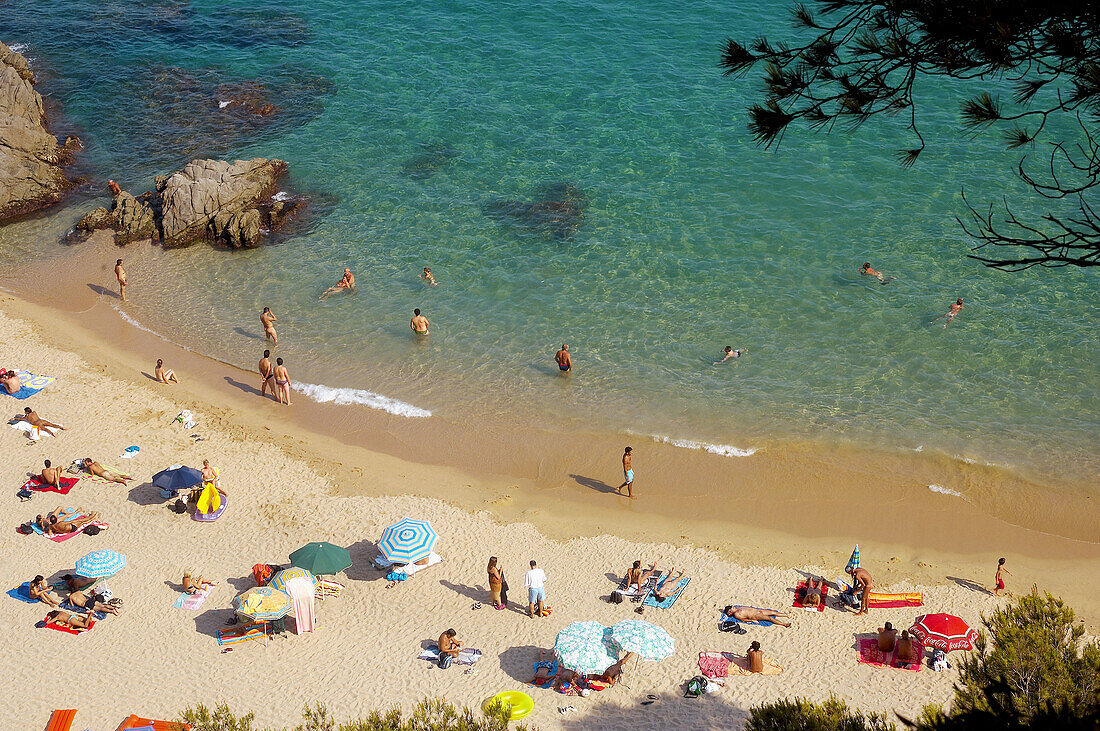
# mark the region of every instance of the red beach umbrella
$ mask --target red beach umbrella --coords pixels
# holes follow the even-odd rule
[[[965,621],[954,615],[940,613],[919,616],[909,632],[920,640],[925,647],[937,648],[945,651],[962,650],[972,650],[978,635]]]

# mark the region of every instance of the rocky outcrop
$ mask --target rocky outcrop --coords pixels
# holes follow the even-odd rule
[[[518,224],[532,230],[560,239],[569,238],[579,229],[584,220],[588,204],[587,198],[581,189],[572,183],[560,182],[550,184],[541,189],[533,201],[501,200],[493,201],[483,208],[483,212],[489,217]]]
[[[99,207],[81,219],[76,228],[79,236],[101,228],[114,228],[119,245],[146,238],[159,238],[166,248],[188,246],[200,240],[236,248],[251,248],[259,245],[266,233],[276,230],[304,205],[304,200],[275,194],[279,178],[285,173],[287,165],[283,161],[257,158],[247,161],[194,160],[181,171],[168,176],[157,176],[154,191],[137,198],[124,191],[117,195],[110,209]]]
[[[62,169],[70,160],[81,144],[74,138],[69,138],[63,146],[49,132],[42,97],[33,87],[34,76],[23,56],[0,42],[0,220],[27,213],[57,202],[75,183],[66,178]]]

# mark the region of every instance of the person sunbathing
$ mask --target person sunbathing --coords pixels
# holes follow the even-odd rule
[[[83,461],[83,469],[89,473],[111,482],[126,485],[128,480],[134,480],[131,476],[106,468],[99,463],[95,461],[90,457],[85,457]]]
[[[634,657],[634,652],[628,652],[615,663],[607,668],[602,674],[592,676],[591,680],[602,682],[612,687],[617,683],[621,675],[623,667]]]
[[[53,610],[46,615],[46,621],[76,629],[90,629],[91,625],[94,620],[81,615],[63,610]]]
[[[115,606],[104,601],[103,595],[89,591],[77,591],[71,592],[68,598],[69,602],[75,606],[101,613],[107,613],[115,615],[119,614],[119,609]]]
[[[30,598],[47,604],[53,607],[58,607],[61,600],[53,594],[52,589],[42,575],[38,575],[29,583],[28,590],[28,594]]]
[[[183,591],[189,594],[193,594],[200,591],[208,585],[213,585],[213,582],[204,581],[203,576],[193,577],[190,571],[183,573],[182,584]]]
[[[43,427],[61,430],[67,430],[67,428],[53,422],[43,419],[33,410],[29,407],[24,407],[24,414],[16,416],[12,419],[12,423],[23,421],[28,423],[32,426],[42,430]]]
[[[664,600],[675,594],[678,589],[680,580],[684,577],[684,571],[680,570],[679,574],[675,576],[672,575],[676,570],[674,566],[668,573],[664,581],[660,587],[654,590],[654,594],[658,600]]]
[[[44,467],[39,474],[34,475],[43,485],[55,487],[61,489],[60,481],[63,471],[61,467],[52,467],[51,460],[44,460]]]
[[[64,520],[61,516],[62,508],[59,507],[45,517],[45,525],[42,526],[44,531],[47,535],[61,535],[70,533],[82,529],[87,525],[97,520],[99,516],[97,512],[91,512],[76,519],[70,520]],[[73,514],[79,514],[79,511]]]
[[[822,601],[822,591],[825,585],[824,579],[820,579],[808,578],[806,585],[802,591],[803,595],[801,602],[804,606],[812,607],[816,607],[820,605]]]
[[[651,564],[648,570],[641,569],[641,561],[636,560],[626,574],[627,584],[627,590],[638,590],[647,583],[650,577],[656,573],[655,563]]]
[[[740,621],[749,622],[759,622],[766,621],[786,627],[791,627],[791,621],[781,619],[781,617],[789,617],[790,613],[779,612],[775,610],[754,608],[752,607],[733,607],[732,605],[726,607],[724,611],[724,615]]]
[[[154,371],[154,376],[157,381],[164,384],[173,383],[178,383],[178,379],[173,370],[169,368],[165,368],[162,359],[158,359]]]
[[[540,650],[539,655],[539,660],[534,664],[535,674],[531,682],[532,685],[541,686],[557,674],[558,670],[558,663],[554,660],[545,660],[546,650]]]
[[[749,672],[756,673],[763,673],[763,653],[758,641],[753,641],[748,648],[746,655]]]
[[[0,381],[8,394],[14,394],[20,391],[22,385],[18,376],[13,370],[5,370],[3,376],[0,376]]]
[[[892,626],[891,622],[886,622],[884,627],[879,629],[877,643],[879,650],[884,653],[888,653],[894,650],[897,639],[897,632]]]
[[[65,574],[62,578],[67,589],[71,592],[80,590],[90,586],[95,583],[95,579],[69,574]]]
[[[901,636],[896,643],[896,661],[900,664],[911,664],[917,661],[914,650],[913,642],[909,635],[908,631],[903,631]]]

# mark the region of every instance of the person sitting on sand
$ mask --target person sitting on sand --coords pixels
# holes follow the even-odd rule
[[[207,586],[213,586],[214,582],[207,581],[201,576],[193,577],[191,571],[185,571],[181,582],[183,591],[189,594],[193,594],[202,590]]]
[[[14,370],[6,369],[0,377],[0,381],[8,394],[14,394],[20,391],[22,385],[20,379]]]
[[[119,611],[118,606],[106,603],[104,595],[88,590],[71,592],[67,600],[75,606],[97,612],[118,615]]]
[[[41,429],[45,427],[61,430],[67,430],[67,428],[53,422],[43,419],[33,410],[29,407],[24,407],[24,414],[16,416],[12,419],[12,423],[23,421],[28,423],[32,426]]]
[[[677,576],[672,576],[676,570],[674,566],[667,574],[665,579],[660,587],[654,590],[654,594],[658,601],[662,601],[673,595],[679,589],[679,583],[685,573],[682,569]]]
[[[656,571],[655,563],[651,564],[648,570],[641,569],[641,560],[635,560],[632,566],[627,572],[626,576],[627,582],[627,590],[639,591]]]
[[[901,636],[896,642],[896,652],[895,656],[896,660],[899,664],[911,664],[918,661],[915,655],[913,642],[909,635],[908,631],[903,631]]]
[[[58,467],[52,467],[52,462],[48,459],[44,461],[44,467],[39,474],[34,475],[43,485],[52,486],[60,489],[60,482],[63,472],[62,468]]]
[[[726,345],[724,349],[724,357],[720,360],[714,362],[714,365],[721,364],[731,359],[736,359],[742,356],[748,350],[744,349],[734,349],[730,346]]]
[[[438,283],[434,278],[431,271],[429,267],[424,267],[423,273],[417,277],[421,279],[430,286],[436,286]]]
[[[43,531],[48,535],[63,535],[82,529],[87,525],[97,520],[99,516],[97,512],[91,512],[74,520],[65,520],[61,519],[61,512],[62,508],[58,507],[55,511],[51,512],[47,517],[47,524]]]
[[[634,657],[635,653],[629,651],[615,663],[607,668],[602,674],[591,676],[590,680],[606,683],[609,687],[613,687],[621,677],[623,667]]]
[[[740,621],[753,623],[765,621],[787,627],[791,627],[791,622],[780,618],[792,616],[788,613],[773,610],[742,606],[736,607],[729,605],[722,611],[725,617],[734,619]]]
[[[42,575],[37,575],[29,584],[28,589],[28,593],[31,599],[35,599],[52,607],[58,607],[61,602],[60,598],[56,597],[53,593],[52,589]]]
[[[750,645],[746,653],[749,673],[762,673],[764,668],[763,661],[763,653],[758,641],[753,641]]]
[[[861,604],[858,614],[866,614],[869,609],[869,599],[870,591],[873,586],[873,581],[869,573],[865,569],[858,567],[846,567],[845,571],[851,575],[856,585],[856,587],[861,593]]]
[[[879,628],[877,641],[878,649],[884,653],[888,653],[894,650],[897,639],[897,632],[892,626],[891,622],[886,622],[884,628]]]
[[[50,612],[46,616],[46,620],[52,623],[61,625],[76,629],[89,629],[93,620],[82,615],[58,609]]]
[[[157,381],[161,383],[178,383],[178,378],[172,369],[165,368],[162,359],[158,359],[154,371],[154,376]]]
[[[85,457],[83,461],[83,469],[90,474],[101,478],[110,482],[126,485],[127,481],[134,480],[131,476],[106,468],[90,457]]]
[[[826,582],[821,578],[815,579],[811,577],[807,580],[806,585],[801,591],[802,595],[801,602],[804,606],[811,607],[816,607],[820,605],[822,601],[822,592]]]
[[[891,276],[887,278],[880,272],[871,267],[870,262],[864,262],[859,271],[861,275],[874,277],[878,279],[881,284],[886,284],[890,281],[898,278],[895,276]]]
[[[457,633],[452,627],[441,634],[438,641],[439,651],[441,661],[444,656],[450,656],[456,659],[463,647],[464,643],[455,639]]]
[[[80,590],[90,586],[96,583],[96,579],[70,574],[66,574],[62,576],[65,587],[71,592]]]
[[[320,299],[326,299],[331,294],[343,290],[353,290],[355,287],[355,278],[349,268],[345,268],[341,280],[335,285],[329,288],[321,295]]]

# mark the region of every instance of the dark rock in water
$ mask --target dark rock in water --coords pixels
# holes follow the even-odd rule
[[[219,108],[231,114],[238,113],[265,117],[276,113],[281,110],[269,101],[266,88],[261,83],[249,81],[222,84],[214,90],[214,99]]]
[[[436,143],[425,145],[422,152],[406,161],[402,167],[407,176],[415,180],[425,180],[431,177],[437,172],[449,165],[458,155],[458,151],[448,143]]]
[[[588,205],[587,198],[577,185],[570,183],[558,183],[545,186],[533,201],[500,200],[491,202],[484,207],[484,214],[499,221],[508,221],[560,239],[568,238],[575,233],[583,222]]]

